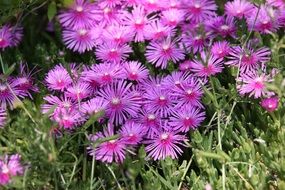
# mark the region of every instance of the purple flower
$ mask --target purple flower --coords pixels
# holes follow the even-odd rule
[[[49,71],[45,79],[45,81],[47,84],[48,88],[52,90],[56,90],[63,91],[72,84],[72,80],[67,71],[62,65],[58,65],[53,68],[53,69]]]
[[[161,119],[158,113],[155,113],[148,110],[146,110],[142,108],[137,118],[136,119],[138,122],[142,124],[143,128],[145,128],[147,136],[148,137],[153,137],[155,133],[157,133],[160,129],[160,123]]]
[[[91,135],[89,139],[90,139],[91,143],[96,143],[96,141],[100,141],[106,139],[104,138],[109,138],[114,137],[114,139],[102,142],[97,146],[95,147],[91,146],[87,149],[89,149],[89,153],[90,155],[95,157],[96,160],[100,160],[100,161],[108,163],[112,163],[114,161],[118,163],[122,163],[125,158],[126,150],[126,146],[125,141],[123,141],[120,137],[116,139],[114,132],[114,128],[112,125],[108,125],[108,127],[103,130],[103,133],[101,132],[96,133],[95,135]]]
[[[1,108],[0,109],[0,128],[3,128],[5,126],[6,122],[7,114],[5,109]]]
[[[214,1],[212,0],[182,0],[182,5],[185,10],[186,14],[186,18],[191,21],[196,21],[201,22],[216,15],[215,11],[217,10],[217,7]]]
[[[259,74],[258,75],[257,71],[249,71],[251,72],[243,73],[242,73],[238,80],[241,84],[240,84],[237,86],[238,90],[241,95],[249,94],[249,97],[253,97],[252,96],[256,99],[261,97],[264,96],[268,96],[272,95],[272,92],[268,92],[266,88],[266,83],[272,81],[269,76],[268,77],[265,73]]]
[[[0,48],[3,49],[7,48],[7,47],[11,46],[12,37],[12,33],[9,31],[9,27],[5,25],[1,28],[0,29]]]
[[[186,36],[185,32],[183,35],[182,33],[182,43],[186,48],[187,52],[193,52],[194,54],[203,50],[207,43],[209,37],[209,33],[205,33],[197,32],[193,31],[195,32],[188,32]]]
[[[59,110],[63,109],[72,110],[77,106],[76,102],[70,98],[65,96],[61,97],[59,97],[52,95],[50,95],[43,98],[46,102],[45,104],[41,105],[42,113],[46,114],[52,112],[50,111],[54,111],[49,115],[52,116],[53,116],[56,111]]]
[[[176,46],[176,44],[178,41],[178,39],[171,41],[170,37],[169,37],[164,40],[160,42],[151,42],[148,47],[147,45],[146,55],[147,61],[148,61],[153,64],[157,67],[162,67],[160,68],[164,69],[167,67],[168,61],[172,61],[175,63],[176,63],[180,60],[184,59],[185,56],[183,51]]]
[[[153,158],[155,160],[162,160],[166,158],[166,157],[170,157],[174,159],[178,158],[178,155],[182,154],[183,151],[181,150],[180,146],[185,146],[186,137],[183,135],[179,135],[177,132],[173,131],[166,130],[162,130],[154,135],[153,138],[152,138],[145,141],[145,145],[146,143],[147,145],[145,149],[148,154],[148,156]]]
[[[271,112],[275,111],[278,107],[279,102],[279,98],[275,96],[276,97],[271,97],[263,99],[262,98],[261,105],[261,106],[269,112]]]
[[[106,109],[106,113],[109,118],[109,122],[117,124],[121,124],[125,121],[131,117],[132,117],[136,116],[141,106],[140,98],[132,91],[130,91],[131,85],[132,84],[128,84],[124,81],[117,81],[101,89],[100,90],[98,94],[109,102],[109,103]]]
[[[0,160],[0,185],[5,185],[11,182],[12,178],[15,176],[19,176],[23,174],[24,172],[24,168],[22,164],[21,163],[21,157],[19,154],[15,154],[10,156],[6,155],[5,156],[5,157]]]
[[[83,112],[84,113],[89,115],[93,115],[103,111],[104,113],[107,107],[108,103],[104,98],[99,97],[95,97],[88,101],[83,103],[81,106],[81,108]]]
[[[256,50],[251,46],[251,43],[248,43],[245,48],[243,48],[239,46],[232,47],[228,57],[229,61],[225,62],[226,65],[236,66],[240,67],[241,71],[241,72],[245,72],[249,70],[253,70],[257,68],[259,65],[259,63],[265,63],[269,61],[271,53],[269,48],[265,47],[260,48]]]
[[[253,11],[254,7],[249,1],[245,0],[233,0],[235,1],[227,2],[225,5],[225,13],[229,16],[236,17],[240,19],[244,18],[243,17],[247,18],[251,16]]]
[[[132,52],[132,50],[130,46],[126,44],[120,44],[108,42],[106,43],[100,44],[96,50],[96,55],[100,60],[109,62],[114,63],[118,63],[124,60],[128,57],[128,54]]]
[[[191,71],[190,70],[192,64],[192,61],[187,60],[179,64],[179,70],[181,71],[185,71],[183,72],[187,71]]]
[[[136,122],[129,120],[131,121],[127,121],[121,128],[119,132],[121,136],[122,141],[129,145],[135,145],[139,144],[142,140],[144,135],[145,135],[145,129],[142,124]]]
[[[137,81],[139,82],[144,80],[148,78],[149,74],[149,72],[144,65],[143,65],[139,62],[135,61],[131,61],[129,62],[125,62],[123,66],[124,66],[124,73],[127,79],[133,81]]]
[[[223,60],[222,58],[218,58],[212,55],[208,56],[204,53],[206,52],[202,52],[201,55],[201,60],[194,59],[191,65],[191,71],[193,71],[197,76],[202,77],[209,77],[218,73],[222,72],[223,68]]]
[[[193,106],[184,105],[183,107],[179,108],[177,108],[173,115],[173,116],[170,117],[169,125],[173,127],[173,130],[183,132],[187,132],[191,129],[194,129],[198,127],[202,123],[205,118],[205,112],[200,112],[202,111],[198,108],[192,107]]]
[[[67,29],[63,30],[62,34],[63,38],[63,42],[67,45],[67,48],[72,50],[74,51],[78,51],[79,53],[83,53],[86,51],[90,51],[96,44],[96,37],[93,30],[91,30],[83,28],[80,28],[76,29]]]
[[[153,87],[148,89],[147,89],[145,93],[143,94],[144,102],[144,108],[149,111],[155,113],[156,113],[162,117],[168,117],[173,111],[174,104],[174,100],[172,96],[165,90],[160,89],[162,88],[157,88]]]
[[[115,24],[110,26],[104,30],[103,35],[104,41],[109,41],[115,44],[124,44],[128,42],[132,41],[133,37],[133,34],[131,33],[130,28],[125,26]]]
[[[83,0],[75,0],[73,5],[67,10],[63,11],[58,17],[61,25],[66,28],[73,29],[90,28],[94,26],[96,21],[100,19],[100,18],[96,11],[94,4],[87,2],[89,1]]]
[[[161,19],[163,24],[167,26],[174,27],[175,27],[183,21],[186,19],[184,18],[185,14],[184,11],[183,11],[179,9],[169,9],[167,10],[166,10],[162,12],[162,16]]]
[[[175,29],[172,27],[166,26],[160,22],[162,21],[160,20],[155,20],[146,26],[146,29],[145,33],[146,39],[151,40],[158,40],[166,38],[168,36],[173,37],[175,33]]]
[[[123,3],[122,2],[121,0],[99,0],[98,3],[100,7],[104,7],[115,8],[113,7],[119,6]]]
[[[172,92],[175,88],[180,88],[181,84],[186,83],[191,76],[189,72],[177,72],[175,71],[163,78],[161,83],[162,87],[164,90]]]
[[[68,109],[63,108],[59,109],[56,109],[54,112],[52,119],[58,123],[60,127],[65,128],[63,129],[68,129],[68,130],[72,129],[77,126],[82,124],[85,120],[86,119],[83,114],[76,109]]]
[[[216,41],[218,42],[214,42],[213,46],[212,44],[211,52],[213,55],[219,58],[225,58],[225,56],[227,56],[230,52],[231,48],[230,50],[230,46],[229,42],[225,41]]]
[[[91,94],[91,90],[89,85],[87,84],[89,83],[82,82],[78,82],[78,83],[71,86],[67,88],[65,95],[68,97],[69,97],[73,100],[78,101],[80,101],[90,96]]]
[[[22,90],[18,89],[18,88],[13,81],[9,80],[5,81],[7,82],[0,82],[0,107],[5,109],[8,105],[9,105],[12,109],[17,97],[20,98],[24,98],[26,94]]]
[[[218,16],[214,18],[207,21],[206,22],[206,30],[213,33],[215,37],[216,36],[219,35],[224,38],[228,36],[235,37],[236,35],[236,28],[234,20],[234,19],[235,18],[231,17]]]
[[[285,7],[285,3],[284,0],[266,0],[266,3],[270,5],[275,7],[280,8],[280,9]]]

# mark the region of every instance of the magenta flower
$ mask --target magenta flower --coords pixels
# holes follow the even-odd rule
[[[91,89],[89,85],[87,84],[89,83],[82,82],[78,82],[78,83],[71,86],[67,88],[65,95],[68,97],[69,97],[73,100],[77,101],[81,101],[86,98],[90,96],[91,94]]]
[[[88,147],[90,155],[95,157],[96,160],[100,160],[100,161],[108,163],[112,163],[114,161],[118,163],[122,163],[125,158],[126,150],[126,146],[125,141],[123,141],[120,137],[118,138],[117,139],[114,133],[114,127],[108,123],[108,127],[103,130],[103,133],[99,132],[94,135],[90,135],[89,140],[90,138],[91,143],[96,143],[96,141],[104,140],[105,138],[109,138],[114,137],[114,139],[103,142],[98,145],[99,146],[94,147],[92,146]]]
[[[169,9],[167,10],[166,10],[162,12],[162,16],[161,19],[163,24],[167,26],[174,27],[175,27],[181,23],[181,22],[185,20],[184,15],[185,17],[185,13],[182,10],[178,9]]]
[[[131,117],[132,117],[136,116],[141,106],[140,98],[132,91],[130,91],[131,85],[132,84],[128,84],[124,81],[118,81],[114,83],[109,85],[104,88],[100,89],[99,93],[98,93],[100,97],[102,97],[108,101],[109,103],[106,109],[106,113],[109,118],[109,122],[117,124],[121,124],[125,121]]]
[[[77,126],[82,124],[85,120],[86,119],[80,111],[76,109],[68,109],[62,108],[60,109],[56,109],[54,112],[52,119],[58,123],[60,127],[70,130]]]
[[[279,98],[277,97],[270,97],[268,98],[262,99],[261,104],[261,106],[269,112],[271,112],[275,111],[278,107],[279,102]]]
[[[176,63],[180,60],[184,59],[185,56],[183,50],[182,50],[176,46],[176,44],[178,41],[178,39],[171,41],[170,37],[169,37],[164,40],[160,42],[152,42],[147,46],[146,53],[145,52],[146,56],[147,61],[148,61],[157,67],[162,67],[160,68],[164,69],[167,67],[168,61],[172,61],[172,62]]]
[[[104,8],[106,7],[113,8],[117,6],[119,6],[123,3],[122,2],[121,0],[99,0],[98,3],[100,7],[104,7]]]
[[[207,56],[204,51],[201,54],[201,60],[194,59],[191,65],[191,71],[193,71],[197,76],[202,77],[209,77],[218,73],[221,73],[224,67],[223,66],[223,60],[222,58],[218,58],[212,55]]]
[[[187,82],[191,76],[189,72],[179,72],[175,71],[168,75],[162,79],[161,86],[162,84],[162,89],[166,90],[171,92],[172,91],[176,88],[180,88],[182,84]]]
[[[96,97],[89,100],[90,101],[84,102],[81,106],[82,112],[86,114],[91,115],[91,116],[96,114],[100,112],[105,112],[106,109],[108,104],[108,100],[107,102],[104,98],[98,97]]]
[[[56,111],[59,110],[63,109],[72,110],[77,106],[76,102],[70,98],[66,97],[67,96],[59,97],[53,95],[49,95],[43,98],[46,102],[45,104],[41,105],[42,113],[46,114],[51,112],[52,111],[54,112],[50,114],[50,116],[53,116]],[[54,111],[53,110],[54,108]]]
[[[261,97],[264,96],[268,96],[272,95],[272,92],[268,92],[266,88],[266,83],[272,81],[269,77],[263,73],[261,74],[259,74],[255,71],[250,71],[252,72],[242,73],[241,75],[238,79],[238,80],[241,84],[238,85],[237,88],[240,94],[242,95],[249,94],[249,97],[253,97],[252,96],[256,99]]]
[[[130,28],[125,26],[115,24],[110,26],[109,26],[104,30],[103,35],[104,41],[109,41],[115,44],[124,44],[128,42],[132,41],[133,37],[133,33],[132,35]]]
[[[172,96],[165,90],[160,89],[162,88],[157,88],[153,87],[148,89],[147,90],[143,95],[144,101],[144,108],[148,111],[155,113],[156,113],[161,117],[168,117],[173,111],[174,104],[174,100]]]
[[[242,19],[243,17],[247,18],[251,16],[253,11],[254,7],[249,1],[245,0],[236,0],[228,2],[225,5],[225,13],[229,16],[234,17],[238,17],[236,18]]]
[[[182,108],[177,108],[173,115],[173,116],[170,117],[169,125],[173,127],[173,130],[183,132],[187,132],[191,129],[194,129],[198,127],[202,123],[205,118],[205,112],[203,112],[198,108],[197,108],[190,106],[184,105],[186,106],[180,107]]]
[[[3,128],[5,126],[6,122],[7,114],[5,109],[1,108],[0,109],[0,128]]]
[[[130,120],[131,121],[127,121],[121,128],[119,132],[121,136],[122,141],[123,141],[128,145],[135,145],[139,144],[142,140],[144,135],[145,135],[145,129],[142,124],[138,123],[135,122]]]
[[[192,63],[192,61],[187,60],[179,64],[179,70],[181,71],[185,71],[183,72],[187,71],[190,71]]]
[[[18,97],[19,98],[23,98],[26,96],[25,92],[19,89],[14,82],[10,80],[6,80],[8,81],[1,83],[0,81],[0,107],[5,109],[9,104],[10,108],[13,108],[13,106]]]
[[[52,90],[56,90],[63,91],[72,84],[72,80],[67,71],[62,65],[57,65],[51,70],[50,70],[45,78],[45,82],[47,83],[47,87]]]
[[[145,35],[146,39],[151,40],[158,40],[163,39],[169,36],[171,37],[174,36],[175,32],[175,29],[172,27],[167,26],[161,23],[161,20],[156,20],[147,25],[146,28]]]
[[[3,49],[7,48],[7,47],[11,46],[12,40],[13,36],[12,38],[12,34],[9,30],[9,27],[5,25],[1,28],[0,29],[0,48]]]
[[[206,22],[206,30],[213,33],[214,36],[218,36],[219,35],[224,38],[228,36],[235,37],[236,35],[236,29],[237,31],[235,24],[234,18],[232,17],[230,17],[218,16],[214,18],[207,21]]]
[[[124,66],[124,71],[125,75],[128,80],[135,81],[139,82],[144,80],[148,78],[149,74],[149,72],[146,67],[139,62],[135,61],[131,61],[129,62],[125,62],[123,66]]]
[[[160,129],[160,123],[161,119],[158,113],[155,113],[148,110],[146,110],[142,108],[139,113],[138,118],[136,118],[137,121],[142,124],[143,128],[145,128],[146,136],[152,138]]]
[[[150,139],[145,141],[145,145],[146,143],[147,145],[145,149],[148,154],[148,156],[153,158],[155,160],[163,160],[167,157],[172,157],[170,158],[175,159],[183,152],[180,147],[181,146],[185,146],[186,137],[183,135],[179,135],[177,132],[173,131],[162,130],[158,133],[154,135],[154,137]]]
[[[262,34],[267,34],[272,32],[276,32],[280,24],[279,21],[278,13],[276,10],[269,6],[261,5],[260,9],[256,8],[252,10],[251,14],[247,19],[248,28],[261,33]]]
[[[96,55],[100,60],[109,62],[114,63],[118,63],[126,59],[128,56],[132,51],[131,47],[129,45],[125,44],[119,44],[108,42],[106,43],[100,44],[96,50]]]
[[[11,41],[11,45],[9,46],[13,47],[18,45],[22,39],[23,35],[23,28],[19,26],[9,26],[8,24],[9,29],[9,33],[10,32],[12,36]]]
[[[0,160],[0,185],[5,185],[11,182],[11,181],[13,177],[22,175],[24,172],[24,168],[22,164],[21,163],[21,157],[19,154],[15,154],[10,156],[6,155],[5,156],[5,157]]]
[[[83,28],[79,28],[77,29],[64,29],[62,33],[63,41],[67,47],[67,48],[80,53],[84,53],[86,51],[90,51],[96,44],[96,38],[97,36],[95,35],[93,30],[91,30]]]
[[[142,5],[148,14],[149,13],[155,12],[161,10],[162,6],[161,0],[139,0]]]
[[[203,50],[206,45],[207,42],[209,37],[209,34],[203,33],[189,32],[188,35],[184,34],[182,34],[182,42],[183,44],[186,48],[187,52],[193,52],[194,54]]]
[[[90,28],[94,26],[95,24],[100,18],[96,11],[94,4],[91,3],[85,0],[75,0],[73,5],[67,10],[63,11],[58,17],[60,23],[63,27],[71,29],[75,29]]]
[[[182,5],[185,10],[186,14],[186,18],[191,21],[194,21],[201,22],[216,15],[215,11],[217,10],[217,7],[214,1],[212,0],[183,0],[182,3],[183,1]]]
[[[232,47],[228,57],[229,61],[225,62],[226,65],[235,66],[240,67],[241,71],[241,72],[245,72],[249,70],[253,70],[257,68],[259,65],[259,63],[265,63],[269,61],[271,53],[269,48],[265,47],[260,48],[256,50],[251,46],[251,43],[248,43],[246,47],[243,49],[242,47],[238,46]]]
[[[230,44],[226,41],[218,41],[216,42],[212,45],[211,52],[215,57],[220,58],[225,58],[225,56],[227,56],[230,52],[231,48],[230,50]]]
[[[129,27],[130,27],[131,33],[135,34],[134,41],[137,42],[141,42],[145,40],[146,26],[153,20],[153,16],[148,18],[145,10],[143,6],[134,6],[132,12],[130,13],[126,11],[122,13],[121,18],[123,24]]]

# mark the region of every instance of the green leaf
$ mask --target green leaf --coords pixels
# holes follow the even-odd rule
[[[72,5],[74,1],[72,0],[63,0],[63,6],[67,8],[71,6]]]
[[[49,21],[50,21],[54,18],[57,13],[57,9],[56,4],[55,2],[51,2],[48,7],[48,11],[47,14]]]

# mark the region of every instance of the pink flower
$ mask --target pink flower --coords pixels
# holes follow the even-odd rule
[[[183,152],[179,146],[185,146],[186,137],[184,135],[180,135],[176,132],[172,131],[162,130],[158,133],[154,135],[154,137],[150,139],[145,141],[145,145],[146,143],[147,145],[145,149],[148,154],[148,156],[153,158],[155,160],[163,160],[167,157],[172,157],[170,158],[175,159]]]
[[[95,157],[96,160],[100,160],[100,161],[108,163],[112,163],[114,161],[118,163],[122,163],[125,158],[126,150],[126,146],[125,141],[123,141],[120,137],[118,138],[117,139],[114,133],[114,127],[110,124],[108,124],[108,127],[103,130],[103,133],[101,132],[96,133],[95,135],[91,135],[89,138],[91,142],[91,143],[95,143],[97,141],[103,140],[106,138],[114,138],[111,140],[105,141],[101,143],[97,146],[95,147],[91,146],[87,149],[89,149],[89,153],[90,155]]]
[[[285,7],[285,3],[284,0],[266,0],[267,4],[268,4],[275,7],[280,8],[280,9]]]
[[[91,30],[83,28],[79,28],[77,29],[67,29],[63,30],[62,37],[63,35],[63,42],[64,42],[68,49],[70,49],[74,51],[78,51],[80,53],[84,53],[85,51],[89,51],[93,49],[94,46],[95,48],[96,42],[96,37],[93,30]]]
[[[265,73],[259,74],[255,71],[250,71],[252,72],[242,73],[241,75],[238,79],[238,81],[242,84],[240,84],[237,86],[238,90],[241,95],[249,94],[249,97],[253,97],[252,96],[256,99],[261,97],[264,96],[272,95],[272,92],[268,92],[266,88],[266,83],[271,81],[271,80]]]
[[[144,135],[145,135],[145,131],[142,125],[143,124],[140,124],[130,120],[131,121],[127,121],[121,128],[119,132],[121,136],[123,142],[124,141],[126,144],[131,145],[135,145],[139,144],[142,140]]]
[[[158,40],[166,38],[168,36],[172,37],[173,35],[174,37],[175,31],[173,27],[171,27],[167,26],[161,23],[161,20],[157,20],[150,23],[150,24],[146,26],[146,30],[145,35],[146,39],[151,40]]]
[[[50,70],[45,78],[45,82],[47,83],[48,88],[52,90],[56,90],[63,91],[72,84],[72,80],[67,71],[62,65],[57,65],[51,70]]]
[[[60,24],[64,27],[67,28],[71,29],[75,29],[90,28],[94,26],[97,20],[101,19],[100,18],[96,11],[94,4],[91,3],[85,0],[75,0],[73,5],[68,9],[64,11],[58,16]]]
[[[185,56],[183,50],[182,50],[176,46],[176,44],[178,41],[178,39],[171,41],[170,37],[169,37],[164,40],[160,42],[151,42],[148,47],[147,45],[146,54],[146,58],[149,62],[153,64],[157,67],[162,67],[160,68],[164,69],[167,67],[168,61],[172,61],[175,63],[176,63],[180,60],[184,59]]]
[[[11,46],[12,38],[12,34],[9,30],[9,27],[4,25],[1,29],[0,27],[0,48],[3,49],[7,48],[7,47]]]
[[[6,123],[6,119],[7,115],[6,110],[2,108],[0,108],[0,128],[3,128],[4,127]]]
[[[235,25],[234,18],[232,17],[217,16],[217,17],[211,19],[207,21],[206,22],[206,30],[213,33],[214,36],[218,36],[219,35],[223,37],[224,38],[228,36],[235,37],[236,35],[236,30],[237,30]]]
[[[100,97],[96,97],[89,100],[90,101],[84,102],[81,106],[82,112],[91,116],[96,114],[100,112],[105,112],[106,108],[107,108],[108,102],[104,99]]]
[[[132,50],[130,46],[126,44],[119,44],[108,42],[106,43],[100,44],[96,50],[96,56],[101,60],[113,63],[118,63],[124,60],[128,57],[128,54],[132,52]]]
[[[110,123],[121,124],[125,121],[131,117],[135,117],[137,114],[141,106],[140,98],[132,91],[130,89],[132,84],[128,84],[124,81],[118,81],[116,82],[106,86],[105,88],[100,89],[99,93],[98,94],[99,96],[104,98],[109,103],[106,109],[106,113],[109,118]]]
[[[149,72],[146,67],[139,62],[135,61],[131,61],[129,62],[125,62],[123,66],[124,66],[124,71],[125,75],[128,80],[135,81],[139,82],[144,80],[148,78],[149,74]]]
[[[188,32],[188,34],[182,34],[182,43],[186,48],[187,52],[193,52],[194,54],[198,52],[203,50],[206,45],[207,42],[209,38],[209,33],[205,33],[197,32],[193,31],[195,32]]]
[[[180,108],[175,109],[174,115],[170,117],[169,125],[173,127],[173,130],[178,131],[184,132],[188,132],[190,129],[194,129],[198,127],[202,123],[205,118],[205,112],[200,112],[202,111],[198,108],[192,107],[187,105]]]
[[[56,111],[58,110],[60,111],[61,109],[72,110],[77,106],[76,102],[70,98],[65,96],[59,97],[53,95],[49,95],[43,98],[46,102],[45,104],[41,105],[42,113],[46,114],[51,112],[52,111],[54,112],[49,115],[52,116],[53,116]]]
[[[182,71],[190,71],[192,63],[192,61],[187,60],[179,64],[179,70]]]
[[[191,65],[191,71],[193,71],[197,76],[202,77],[209,77],[218,73],[222,72],[223,68],[223,60],[222,58],[218,58],[212,55],[207,56],[204,51],[201,54],[201,60],[194,59]]]
[[[235,1],[227,2],[225,5],[225,13],[229,16],[236,17],[240,19],[244,18],[243,17],[247,18],[251,16],[253,11],[254,7],[249,1],[245,0],[233,0]]]
[[[123,3],[122,2],[121,0],[99,0],[98,2],[100,7],[104,7],[104,8],[106,7],[113,8],[117,6],[119,6]]]
[[[275,111],[278,107],[279,98],[277,97],[271,97],[263,99],[262,98],[261,105],[261,106],[269,112],[271,112]]]
[[[80,111],[76,109],[68,109],[62,108],[60,109],[56,109],[54,112],[52,119],[58,123],[60,127],[65,128],[63,129],[68,129],[68,130],[72,129],[77,126],[82,124],[85,120],[86,119]]]
[[[130,28],[125,26],[119,25],[114,24],[114,25],[109,26],[105,29],[103,33],[103,37],[104,41],[110,41],[115,44],[124,44],[128,42],[132,41],[133,37],[133,34],[131,33]]]
[[[24,168],[20,162],[21,158],[21,156],[17,154],[16,154],[9,156],[7,155],[3,158],[0,161],[0,185],[5,185],[11,182],[12,177],[22,175],[24,171]]]
[[[86,98],[90,96],[91,94],[91,90],[89,85],[87,84],[89,83],[79,82],[78,83],[71,86],[67,88],[66,92],[65,93],[66,96],[71,98],[73,100],[77,101],[81,101]]]
[[[162,89],[172,92],[173,91],[177,88],[180,88],[182,84],[187,82],[190,78],[191,77],[192,77],[189,72],[179,72],[175,71],[168,75],[162,79],[161,86],[162,84]]]
[[[185,17],[185,13],[182,10],[178,9],[170,9],[166,10],[162,12],[162,16],[161,19],[163,24],[167,26],[174,27],[176,27],[181,22],[185,20],[184,15]]]
[[[152,138],[155,134],[156,133],[160,130],[160,121],[161,119],[158,113],[155,113],[149,110],[146,110],[142,108],[139,113],[138,118],[136,118],[137,121],[142,124],[143,128],[145,128],[147,137],[148,137]]]
[[[219,58],[225,58],[225,56],[227,56],[230,52],[231,48],[230,50],[230,44],[226,41],[216,41],[218,42],[214,42],[213,46],[212,44],[211,52],[213,55]]]

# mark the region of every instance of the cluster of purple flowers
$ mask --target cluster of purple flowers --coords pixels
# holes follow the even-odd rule
[[[17,154],[13,154],[15,155],[5,155],[4,157],[0,158],[0,185],[5,185],[9,183],[11,183],[11,179],[15,176],[19,176],[23,174],[25,169],[23,165],[21,163],[21,156]]]
[[[42,106],[44,113],[50,113],[50,117],[63,128],[70,129],[80,125],[91,116],[99,112],[104,112],[105,116],[99,119],[100,123],[106,122],[107,126],[103,131],[90,136],[90,142],[96,142],[105,138],[115,138],[104,142],[95,147],[90,146],[89,151],[96,159],[106,162],[123,162],[127,149],[136,147],[140,144],[145,144],[148,155],[155,160],[164,158],[168,156],[175,158],[182,153],[181,146],[185,145],[186,138],[185,133],[196,128],[201,124],[205,117],[204,107],[200,101],[203,94],[202,86],[207,84],[208,78],[222,72],[225,66],[238,68],[237,89],[242,96],[247,95],[256,99],[262,98],[261,105],[270,112],[278,108],[278,99],[273,92],[267,90],[266,83],[272,82],[277,70],[268,71],[266,65],[270,60],[271,53],[268,47],[258,47],[259,41],[254,38],[238,46],[230,43],[239,40],[237,32],[240,28],[239,23],[243,21],[249,29],[262,34],[269,34],[285,26],[285,2],[269,0],[264,4],[257,5],[245,0],[234,0],[226,3],[224,15],[217,15],[217,6],[213,0],[103,0],[92,2],[81,0],[76,0],[68,9],[62,11],[58,17],[63,30],[63,41],[69,49],[81,53],[94,50],[97,59],[103,62],[89,67],[78,68],[75,64],[71,64],[69,69],[59,65],[49,71],[45,80],[48,87],[55,94],[45,97],[47,103]],[[145,47],[145,57],[147,61],[159,69],[166,69],[170,62],[178,66],[180,70],[164,76],[150,76],[147,68],[140,62],[130,60],[130,54],[134,53],[132,47],[136,42]],[[220,40],[224,38],[229,40]]]

